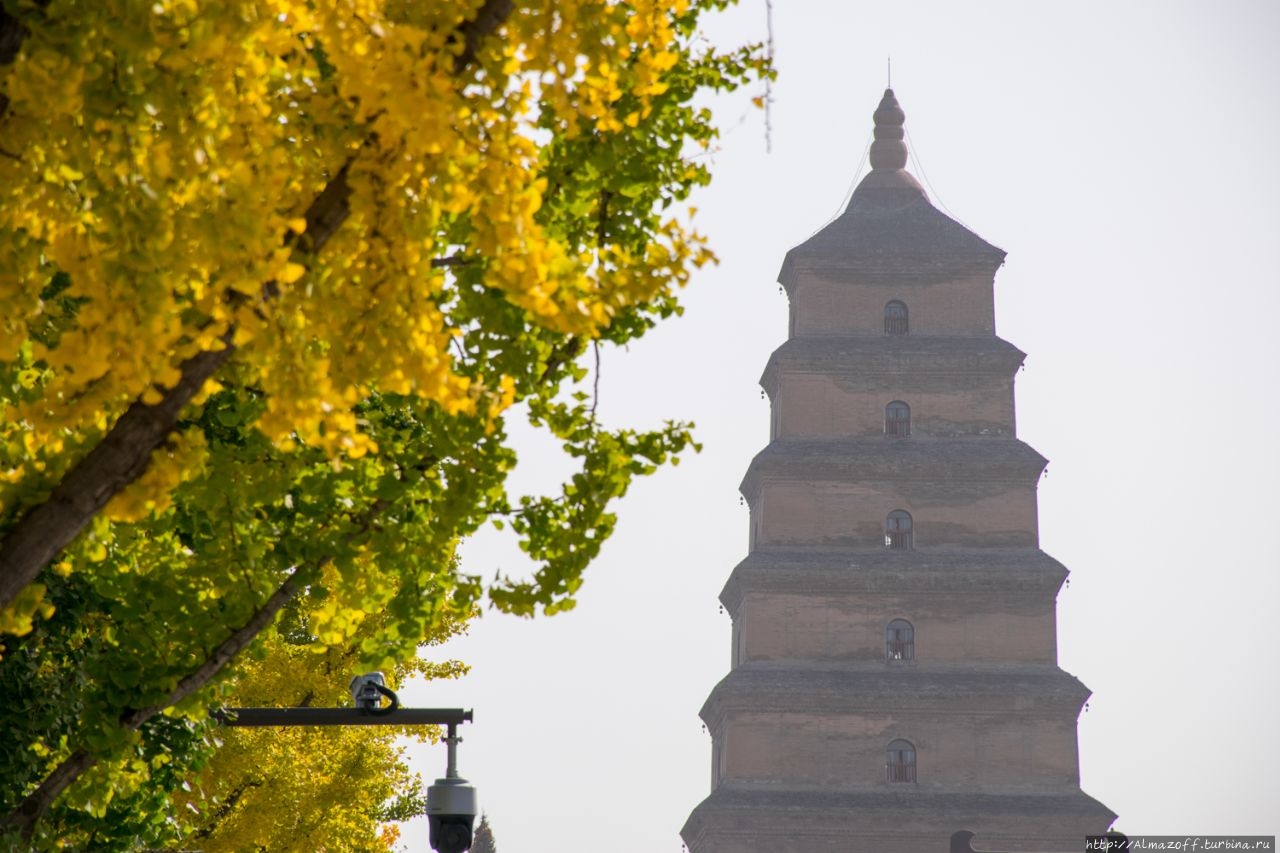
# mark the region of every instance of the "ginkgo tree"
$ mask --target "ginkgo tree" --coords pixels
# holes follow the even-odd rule
[[[399,740],[404,735],[440,734],[386,726],[323,728],[234,728],[219,732],[220,746],[175,797],[183,848],[196,848],[205,853],[235,853],[246,850],[391,850],[400,833],[393,821],[420,815],[426,806],[424,781],[406,765]],[[330,649],[319,655],[308,649],[297,623],[285,618],[286,630],[266,640],[263,654],[238,665],[230,699],[237,707],[282,704],[293,706],[333,706],[345,700],[344,674],[357,663],[354,649]],[[409,674],[435,678],[455,678],[467,670],[457,662],[434,663],[415,658],[396,671],[394,685]]]
[[[727,0],[234,0],[0,0],[0,644],[0,685],[8,690],[0,717],[0,828],[34,847],[79,846],[108,849],[160,843],[180,831],[173,798],[214,750],[207,714],[292,625],[315,654],[353,648],[360,667],[389,669],[412,658],[417,645],[472,617],[483,600],[517,615],[566,609],[614,523],[609,502],[692,444],[685,425],[609,430],[597,421],[583,357],[602,344],[624,344],[679,310],[674,294],[712,254],[690,227],[684,201],[710,177],[696,154],[716,137],[700,94],[772,74],[756,48],[720,51],[699,36],[698,21]],[[515,406],[578,462],[558,495],[510,495],[504,483],[516,460],[506,440],[506,419]],[[530,575],[486,582],[456,559],[459,540],[495,518],[510,524],[534,565]]]

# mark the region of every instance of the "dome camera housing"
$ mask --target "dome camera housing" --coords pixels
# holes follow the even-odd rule
[[[473,826],[478,813],[476,789],[466,780],[458,778],[438,779],[428,790],[426,814],[428,818],[430,846],[439,853],[464,853],[470,849],[473,839]]]

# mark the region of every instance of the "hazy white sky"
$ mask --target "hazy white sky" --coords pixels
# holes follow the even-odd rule
[[[876,2],[774,0],[773,27],[780,78],[773,91],[772,153],[766,154],[763,116],[746,106],[750,93],[718,104],[724,135],[697,218],[723,263],[694,277],[685,316],[603,362],[601,413],[612,422],[651,425],[669,418],[696,420],[705,452],[642,482],[620,506],[621,526],[588,577],[576,612],[531,622],[490,614],[441,653],[471,662],[473,674],[454,684],[416,685],[403,692],[406,705],[474,707],[477,721],[463,732],[460,770],[477,785],[502,853],[680,853],[679,828],[710,787],[709,741],[696,714],[709,691],[729,667],[730,624],[716,597],[747,546],[747,514],[736,489],[750,459],[768,441],[768,412],[756,380],[786,330],[786,301],[774,280],[785,253],[834,216],[858,171],[891,54],[894,88],[906,112],[913,170],[937,205],[1010,254],[997,279],[997,333],[1030,354],[1017,383],[1019,436],[1052,460],[1040,490],[1041,546],[1073,572],[1059,599],[1060,664],[1095,691],[1079,726],[1083,788],[1120,814],[1119,828],[1132,834],[1280,833],[1280,627],[1280,555],[1275,540],[1280,468],[1280,164],[1280,3],[1270,1]],[[725,46],[766,37],[764,0],[746,0],[707,32]],[[483,575],[520,571],[519,555],[494,535],[467,546],[467,568]],[[521,482],[548,483],[558,468],[537,441],[523,444]],[[443,771],[443,748],[415,750],[415,763],[429,779]],[[407,849],[426,850],[425,828],[409,827]]]

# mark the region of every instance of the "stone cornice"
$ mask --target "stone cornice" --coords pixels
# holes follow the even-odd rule
[[[1047,463],[1046,459],[1028,445],[1014,438],[988,436],[969,438],[934,438],[895,440],[882,437],[860,438],[774,440],[754,457],[739,488],[749,502],[754,503],[764,482],[790,481],[808,483],[872,482],[1005,483],[1034,486]]]
[[[1078,788],[1071,791],[955,793],[923,789],[916,786],[887,786],[880,790],[839,790],[723,782],[693,811],[680,834],[692,850],[705,833],[720,839],[734,837],[749,839],[776,838],[785,843],[797,837],[829,836],[845,843],[854,836],[883,836],[886,841],[901,841],[905,835],[917,833],[935,835],[942,826],[944,839],[949,831],[973,828],[973,821],[980,815],[996,826],[1010,818],[1025,824],[1028,819],[1044,828],[1064,822],[1096,826],[1099,835],[1115,820],[1116,814]],[[1001,845],[995,838],[982,837],[983,849],[1023,849]],[[1062,850],[1077,850],[1081,839],[1072,836]]]
[[[964,667],[960,668],[822,666],[775,662],[751,662],[735,668],[714,687],[699,714],[713,732],[718,731],[728,715],[743,713],[806,716],[850,715],[865,712],[881,715],[909,713],[974,714],[993,713],[1029,715],[1069,716],[1073,721],[1091,693],[1077,678],[1053,666]]]
[[[880,257],[846,258],[795,258],[788,254],[779,272],[777,280],[784,288],[790,298],[794,298],[797,285],[807,279],[834,282],[849,286],[865,285],[869,286],[882,285],[898,288],[933,285],[974,277],[993,280],[1004,259],[952,257],[936,255],[914,255],[895,254]]]
[[[719,598],[731,615],[737,612],[746,593],[840,596],[883,593],[904,593],[945,596],[972,594],[987,596],[1055,596],[1069,572],[1060,562],[1038,549],[923,549],[905,550],[837,548],[760,548],[748,555],[733,570]]]
[[[995,336],[882,336],[814,336],[789,339],[772,353],[760,381],[761,386],[773,397],[781,375],[816,374],[834,376],[838,378],[869,376],[924,379],[984,376],[1004,378],[1013,376],[1025,360],[1025,352]]]

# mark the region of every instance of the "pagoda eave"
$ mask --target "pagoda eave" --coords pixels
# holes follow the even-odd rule
[[[907,592],[929,596],[982,595],[1020,595],[1036,597],[1055,596],[1068,575],[1066,567],[1039,549],[928,549],[897,551],[880,548],[797,548],[759,548],[737,564],[721,592],[720,601],[731,615],[737,612],[745,594],[846,595]]]
[[[775,440],[754,457],[740,486],[741,493],[752,504],[766,482],[791,481],[811,483],[834,482],[904,482],[913,481],[947,483],[1035,485],[1049,461],[1025,443],[1013,438],[988,437],[980,439],[891,440],[883,437],[818,439]]]
[[[780,375],[811,373],[838,376],[886,376],[901,380],[903,373],[912,377],[929,376],[944,380],[960,375],[1012,377],[1023,364],[1026,354],[1012,344],[996,337],[829,336],[788,340],[771,354],[760,383],[771,394]]]
[[[928,668],[908,665],[822,667],[784,662],[752,662],[735,668],[714,687],[699,714],[711,730],[717,730],[727,715],[735,713],[775,714],[793,717],[871,712],[877,714],[984,713],[1058,716],[1069,715],[1073,720],[1092,693],[1080,680],[1054,666],[1010,666],[981,669]],[[961,700],[965,710],[957,710]]]
[[[893,853],[899,851],[946,850],[952,832],[972,829],[980,815],[987,831],[973,840],[978,849],[1018,851],[1079,851],[1085,832],[1110,825],[1117,815],[1083,791],[1031,793],[994,792],[962,793],[888,787],[881,791],[814,789],[727,782],[718,787],[691,814],[680,834],[690,849],[698,849],[704,836],[737,841],[737,850],[767,853],[822,849],[872,849]]]

